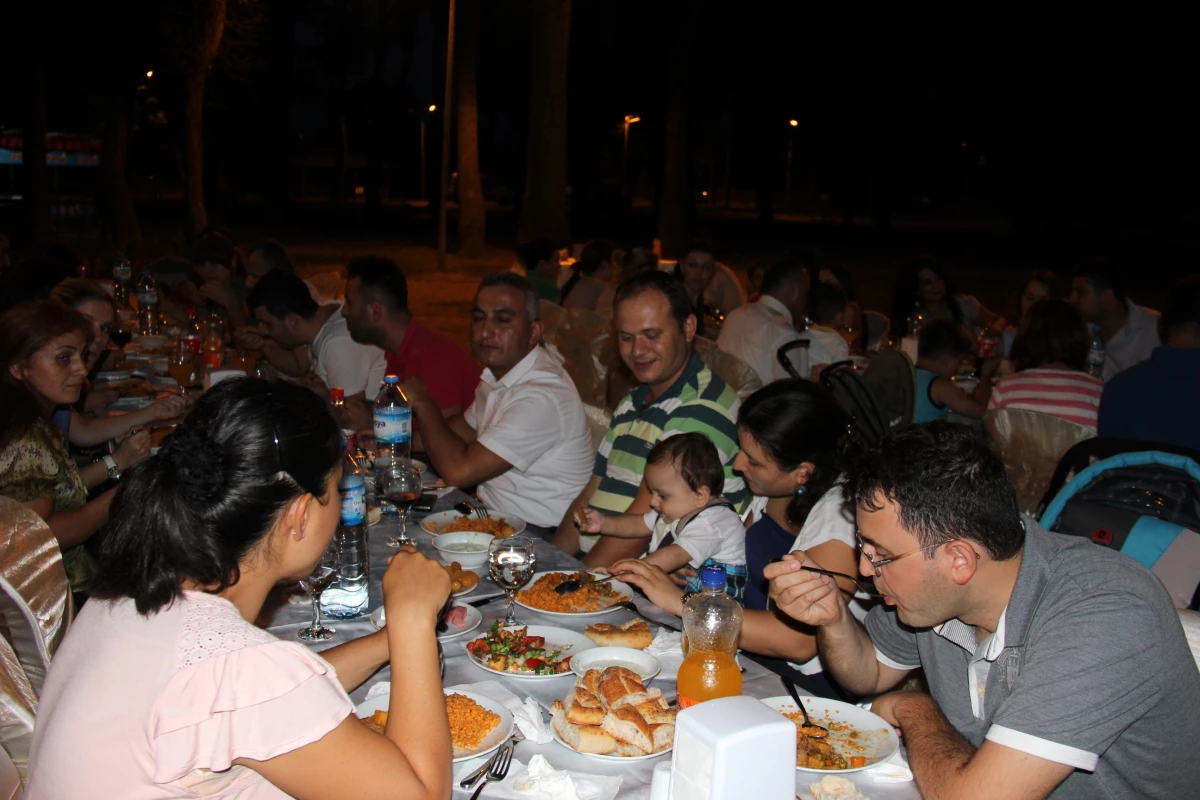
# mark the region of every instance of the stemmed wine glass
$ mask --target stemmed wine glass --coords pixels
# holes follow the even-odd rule
[[[324,641],[333,638],[335,631],[322,625],[320,621],[320,594],[333,583],[337,576],[336,568],[338,553],[335,537],[308,577],[299,581],[301,586],[307,591],[312,602],[313,618],[311,626],[298,632],[298,638],[305,642]]]
[[[506,627],[516,625],[515,608],[515,595],[518,590],[530,581],[535,571],[537,559],[535,554],[534,543],[526,537],[515,536],[509,538],[493,540],[489,547],[488,565],[490,575],[494,582],[505,591],[507,598],[507,612],[504,624]]]
[[[384,473],[385,480],[384,493],[385,498],[400,510],[400,531],[398,536],[391,537],[387,542],[389,546],[396,547],[416,543],[407,535],[408,509],[421,495],[423,487],[421,470],[406,460],[402,460],[398,463],[386,469]]]

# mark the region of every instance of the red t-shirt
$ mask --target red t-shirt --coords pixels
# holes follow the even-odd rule
[[[433,399],[442,410],[456,406],[464,413],[474,401],[476,387],[480,379],[481,370],[472,357],[459,345],[447,336],[423,325],[416,318],[412,318],[398,352],[386,352],[387,373],[397,375],[402,383],[414,375],[424,380]]]

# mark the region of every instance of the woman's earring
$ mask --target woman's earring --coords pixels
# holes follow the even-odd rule
[[[292,529],[291,534],[298,540],[303,540],[306,536],[306,531],[303,529],[297,531],[297,529]]]
[[[798,485],[795,490],[796,496],[803,496],[807,491],[805,485]]]

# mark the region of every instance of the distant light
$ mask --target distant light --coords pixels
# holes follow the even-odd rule
[[[635,123],[641,120],[640,116],[632,115],[625,115],[624,120],[626,124],[630,124]]]
[[[146,77],[149,78],[153,78],[154,74],[154,70],[148,70],[146,73]]]
[[[707,197],[709,193],[707,192],[709,191],[705,190],[701,192],[701,193],[703,197]]]
[[[427,110],[431,113],[436,111],[437,107],[436,105],[430,105]]]
[[[790,119],[788,124],[792,127],[798,127],[798,120],[794,119]]]
[[[965,148],[967,147],[967,143],[962,141],[961,146]]]

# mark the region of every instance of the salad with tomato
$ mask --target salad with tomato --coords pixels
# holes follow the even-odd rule
[[[552,675],[570,672],[570,656],[563,656],[563,649],[547,650],[544,636],[527,636],[527,626],[509,629],[502,626],[501,621],[497,620],[483,637],[472,641],[465,646],[472,658],[482,665],[497,671],[523,674]]]

